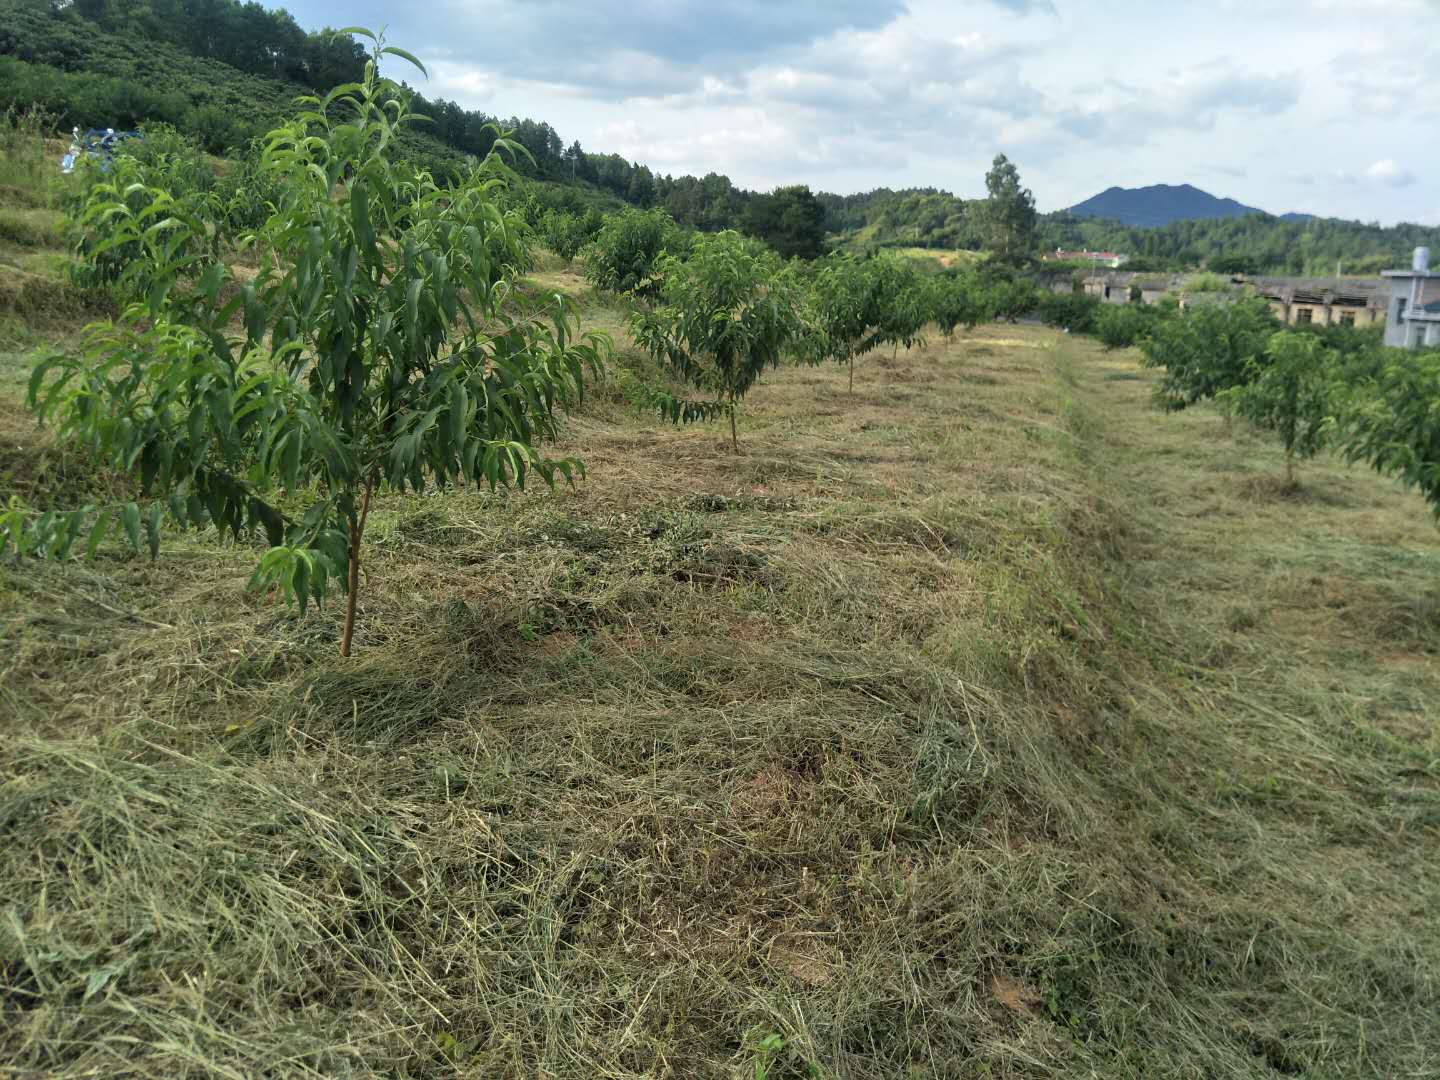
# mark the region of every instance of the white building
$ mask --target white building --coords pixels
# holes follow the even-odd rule
[[[1429,269],[1429,248],[1415,248],[1412,269],[1387,271],[1381,275],[1389,281],[1391,289],[1384,339],[1386,345],[1413,349],[1428,346],[1440,346],[1440,273]]]

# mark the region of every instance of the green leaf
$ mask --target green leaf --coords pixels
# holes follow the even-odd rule
[[[68,559],[71,548],[83,529],[86,510],[71,511],[65,518],[64,529],[59,533],[53,556],[60,559]]]
[[[381,55],[395,55],[409,62],[428,78],[428,71],[425,67],[419,60],[406,50],[393,46],[386,46],[380,50]]]
[[[86,545],[86,559],[91,561],[95,558],[99,545],[103,540],[109,529],[111,522],[111,515],[105,511],[101,511],[97,516],[88,534]]]
[[[291,568],[290,589],[298,604],[300,615],[305,613],[311,593],[310,577],[312,564],[309,552],[301,550],[296,552],[296,556]]]
[[[140,548],[141,513],[138,505],[132,502],[124,504],[121,510],[121,521],[132,548],[138,552]]]
[[[351,208],[352,222],[358,243],[368,252],[375,248],[375,236],[370,219],[367,187],[362,179],[358,179],[351,185]]]

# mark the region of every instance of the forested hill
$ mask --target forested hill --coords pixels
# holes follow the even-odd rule
[[[1219,198],[1188,184],[1175,185],[1160,184],[1139,188],[1112,187],[1068,209],[1068,213],[1074,217],[1106,219],[1130,226],[1153,227],[1164,226],[1176,221],[1240,217],[1264,212],[1229,198]]]
[[[358,43],[325,30],[306,32],[287,13],[236,0],[76,0],[60,8],[53,0],[0,0],[0,109],[42,107],[57,129],[166,122],[197,138],[212,152],[234,151],[293,109],[296,96],[358,78],[367,53]],[[736,227],[769,233],[767,220],[823,214],[823,229],[851,247],[978,248],[981,237],[973,202],[934,188],[887,189],[849,195],[816,194],[800,187],[765,197],[739,188],[725,175],[668,177],[615,154],[589,152],[539,119],[492,116],[417,94],[412,107],[430,118],[429,132],[412,136],[411,153],[443,168],[489,151],[496,126],[510,131],[534,159],[516,163],[521,172],[567,187],[566,197],[612,198],[643,207],[662,207],[681,225],[705,231]],[[1153,227],[1061,213],[1039,219],[1040,247],[1110,249],[1137,256],[1136,267],[1220,266],[1287,273],[1367,273],[1407,262],[1414,245],[1440,246],[1440,230],[1407,225],[1389,229],[1352,222],[1260,215],[1176,221]],[[1168,188],[1223,203],[1191,187]],[[1192,219],[1203,208],[1182,199]]]
[[[57,128],[103,126],[130,127],[145,122],[170,122],[218,154],[241,146],[293,109],[295,96],[359,78],[367,54],[359,44],[326,31],[306,34],[287,13],[236,0],[80,0],[58,9],[51,0],[0,0],[0,109],[43,107]],[[753,197],[722,175],[663,177],[618,155],[588,153],[575,141],[566,146],[549,123],[522,117],[496,117],[417,93],[411,107],[430,118],[429,134],[416,141],[415,152],[444,165],[489,152],[498,126],[527,148],[534,164],[521,160],[516,167],[537,178],[593,187],[636,206],[663,206],[682,224],[708,231],[737,224]]]

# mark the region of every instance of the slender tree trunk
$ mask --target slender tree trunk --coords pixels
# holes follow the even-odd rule
[[[1287,486],[1289,488],[1295,487],[1295,474],[1293,448],[1287,447],[1286,454],[1286,464]]]
[[[360,551],[373,488],[373,478],[366,481],[363,492],[361,510],[352,530],[348,547],[348,583],[345,618],[339,654],[343,657],[350,657],[359,585]]]
[[[849,379],[849,385],[848,387],[849,393],[853,394],[853,384],[854,362],[853,356],[848,357]]]
[[[738,437],[736,423],[736,405],[733,397],[731,398],[729,410],[729,416],[732,439],[732,448],[734,453],[738,454]]]

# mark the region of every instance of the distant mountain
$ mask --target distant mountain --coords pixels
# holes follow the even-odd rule
[[[1175,185],[1162,184],[1132,189],[1113,187],[1068,209],[1068,213],[1075,216],[1115,220],[1134,227],[1159,227],[1178,220],[1209,219],[1236,217],[1265,212],[1228,198],[1218,198],[1189,184]],[[1306,215],[1286,215],[1300,220]]]

